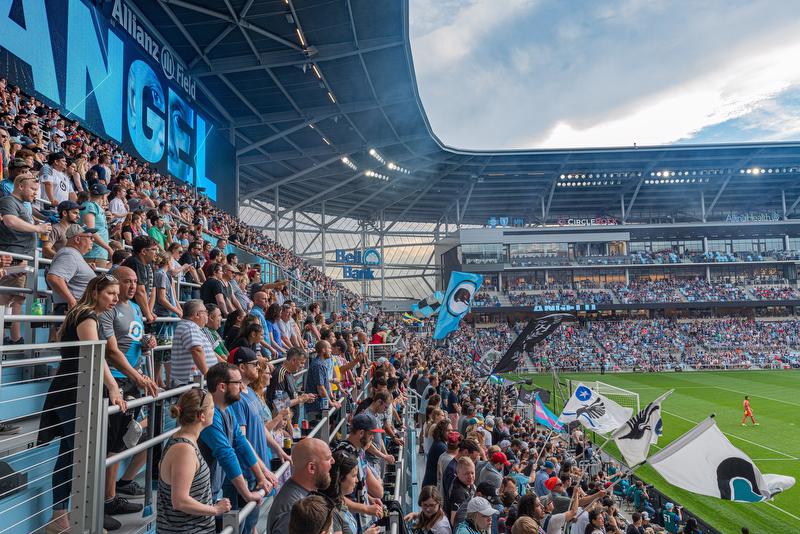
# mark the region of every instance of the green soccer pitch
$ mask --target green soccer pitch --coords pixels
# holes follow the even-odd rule
[[[715,372],[592,374],[561,373],[558,379],[592,382],[597,380],[638,393],[642,407],[671,388],[676,391],[662,403],[663,435],[656,446],[651,447],[651,454],[686,432],[711,413],[716,414],[717,425],[733,444],[753,459],[762,472],[793,476],[800,481],[800,371],[727,371]],[[734,503],[686,492],[667,483],[649,465],[637,469],[638,476],[724,534],[740,534],[742,525],[748,527],[751,534],[800,533],[800,484],[764,503]],[[754,415],[760,426],[741,426],[743,397],[748,394]],[[536,385],[552,391],[553,377],[546,374],[516,375],[534,379]],[[619,457],[612,442],[604,450]],[[562,407],[551,407],[557,415]],[[597,436],[597,443],[602,445],[604,438]]]

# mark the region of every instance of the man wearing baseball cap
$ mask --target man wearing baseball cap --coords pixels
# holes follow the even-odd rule
[[[344,498],[345,504],[361,526],[362,533],[368,528],[373,516],[378,516],[382,511],[382,505],[380,498],[383,494],[383,485],[381,480],[368,465],[365,454],[366,450],[375,448],[372,436],[376,433],[381,434],[385,431],[381,428],[379,421],[371,414],[361,412],[353,417],[347,438],[339,443],[333,448],[333,452],[343,451],[358,459],[358,478],[354,492]]]
[[[14,187],[14,179],[21,174],[30,172],[31,166],[25,159],[19,158],[14,158],[8,165],[9,170],[7,179],[3,179],[1,183],[2,189],[0,193],[0,197],[5,197],[11,195]]]
[[[548,460],[544,462],[542,467],[536,474],[534,482],[534,491],[537,496],[541,497],[549,494],[550,490],[544,485],[553,475],[555,465]]]
[[[488,464],[481,470],[478,483],[487,482],[491,483],[496,487],[500,487],[504,474],[504,468],[512,466],[503,452],[494,452],[491,456]]]
[[[95,273],[84,259],[84,255],[92,247],[92,236],[97,230],[77,224],[72,224],[67,229],[65,234],[67,245],[56,253],[54,257],[46,278],[47,283],[53,291],[54,312],[57,316],[64,314],[76,304],[83,294],[89,282],[95,277]]]
[[[70,225],[79,223],[80,217],[80,205],[69,199],[58,204],[57,211],[60,221],[53,225],[47,241],[42,243],[42,252],[44,257],[52,259],[56,254],[60,250],[67,244],[66,232]]]

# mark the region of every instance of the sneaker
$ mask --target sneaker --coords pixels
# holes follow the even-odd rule
[[[755,424],[754,422],[754,426],[760,426],[760,424],[756,422]]]
[[[105,503],[105,513],[109,515],[121,515],[141,512],[143,509],[143,505],[139,504],[131,503],[127,500],[117,495],[110,501]]]
[[[120,529],[122,525],[122,523],[114,518],[107,514],[104,514],[103,521],[103,527],[104,531],[112,531]]]
[[[135,480],[134,480],[124,482],[120,481],[116,482],[116,493],[132,497],[139,497],[144,495],[144,489],[142,485],[138,484]]]
[[[20,427],[15,425],[12,425],[4,423],[0,423],[0,435],[11,435],[19,433]]]
[[[741,426],[746,426],[746,424],[744,423],[742,423]]]

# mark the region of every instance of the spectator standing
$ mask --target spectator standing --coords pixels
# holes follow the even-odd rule
[[[450,420],[442,419],[434,426],[432,434],[433,441],[426,455],[426,467],[422,485],[425,486],[436,486],[437,470],[439,461],[442,455],[447,452],[447,436],[450,430]]]
[[[297,502],[308,496],[311,492],[325,489],[330,485],[331,479],[330,473],[333,463],[333,458],[328,444],[318,438],[306,438],[295,444],[291,450],[292,475],[283,485],[274,498],[269,513],[267,523],[267,532],[274,533],[281,533],[289,531],[290,513]],[[297,532],[308,532],[306,525],[306,530]]]
[[[78,383],[80,347],[74,346],[60,348],[62,359],[57,372],[50,385],[41,413],[37,446],[47,443],[60,436],[59,450],[54,469],[52,485],[53,518],[50,523],[58,529],[67,530],[71,529],[68,512],[71,490],[76,411],[76,390]],[[119,283],[113,276],[102,275],[92,279],[78,303],[70,310],[61,326],[61,342],[100,340],[99,315],[113,308],[118,301]],[[108,391],[109,405],[116,405],[123,411],[127,411],[127,403],[104,361],[103,382]]]
[[[114,252],[108,244],[109,238],[109,229],[106,216],[105,208],[107,204],[106,196],[108,193],[106,186],[100,183],[96,183],[89,187],[89,200],[83,203],[81,208],[82,214],[82,222],[85,226],[98,229],[93,237],[94,243],[92,248],[85,256],[88,262],[95,264],[96,267],[107,267],[109,259]]]
[[[175,329],[172,347],[172,379],[175,384],[182,385],[189,383],[193,379],[192,375],[195,370],[201,374],[205,375],[209,369],[220,361],[213,350],[208,338],[201,329],[207,325],[208,313],[202,301],[198,300],[190,300],[184,304],[184,316]]]
[[[365,413],[361,413],[353,417],[350,431],[346,439],[338,443],[334,449],[334,454],[344,453],[357,460],[356,484],[352,490],[344,493],[344,501],[349,511],[353,514],[361,532],[366,530],[370,521],[370,516],[381,517],[382,511],[382,505],[380,498],[383,494],[383,482],[369,466],[366,457],[366,450],[374,447],[372,438],[375,433],[381,434],[383,431],[375,418]]]
[[[40,172],[41,190],[41,198],[47,200],[53,207],[66,200],[77,200],[72,181],[66,173],[67,167],[66,155],[62,152],[53,152],[47,155],[47,164],[43,166]]]
[[[30,256],[34,255],[36,244],[36,233],[49,234],[52,229],[50,224],[34,224],[31,203],[35,200],[39,185],[35,176],[28,174],[20,174],[15,177],[12,194],[0,199],[0,249],[4,252]],[[19,293],[2,293],[0,297],[0,305],[10,306],[12,314],[20,315],[25,294]],[[0,278],[0,286],[16,288],[22,288],[26,286],[28,274],[22,273],[16,274],[6,274]],[[10,327],[10,336],[4,340],[4,344],[20,344],[24,342],[21,336],[21,330],[18,322],[11,322]],[[13,259],[12,266],[27,266],[27,260]]]
[[[413,527],[415,532],[427,532],[431,534],[451,534],[452,529],[443,509],[443,503],[441,495],[435,486],[423,486],[418,499],[418,504],[420,508],[420,512],[412,512],[405,516],[405,522],[414,522]]]
[[[136,304],[131,301],[135,293],[136,285],[135,273],[129,268],[121,267],[114,273],[120,285],[118,301],[114,308],[100,314],[99,319],[102,336],[107,341],[106,354],[113,378],[126,399],[139,398],[143,392],[154,397],[159,392],[156,384],[138,370],[143,347],[150,350],[155,346],[155,339],[144,335],[144,327],[141,312]],[[145,491],[134,479],[146,462],[146,451],[142,451],[133,457],[119,481],[117,479],[119,462],[106,469],[105,512],[108,516],[138,512],[142,510],[142,506],[128,501],[118,496],[120,494],[139,498]],[[124,437],[129,427],[138,416],[139,407],[131,413],[121,412],[109,416],[107,448],[108,455],[121,452],[127,447]],[[122,525],[115,519],[107,518],[105,522],[118,528]]]
[[[211,471],[212,494],[216,495],[221,491],[231,502],[231,508],[236,511],[250,501],[261,502],[262,497],[258,492],[259,488],[268,494],[276,481],[273,476],[255,454],[252,446],[240,430],[231,406],[240,400],[242,381],[240,371],[236,366],[226,363],[218,363],[211,367],[205,375],[210,394],[214,401],[214,416],[212,424],[200,433],[200,450]],[[249,516],[240,530],[241,534],[250,534],[257,521],[258,513],[256,508]],[[218,518],[218,528],[222,518]],[[246,477],[244,469],[249,470]]]
[[[155,280],[153,264],[158,248],[157,244],[150,236],[138,236],[133,240],[132,255],[121,264],[130,268],[137,274],[137,287],[135,301],[142,311],[146,323],[152,323],[156,320],[153,311],[155,301]]]
[[[214,517],[229,511],[231,508],[229,499],[224,498],[212,505],[210,470],[198,447],[200,432],[212,424],[214,416],[214,405],[212,397],[204,390],[192,389],[181,396],[176,405],[171,407],[171,413],[180,427],[179,431],[166,442],[159,471],[157,513],[157,529],[158,533],[183,534],[190,532],[200,534],[212,534],[216,531]]]
[[[93,228],[89,228],[73,223],[66,232],[67,245],[57,252],[46,276],[46,280],[53,292],[54,314],[63,315],[76,304],[83,294],[88,284],[96,275],[84,258],[84,254],[92,248],[92,236],[97,230]]]
[[[202,329],[208,338],[212,348],[220,360],[228,361],[230,354],[219,333],[219,330],[222,323],[222,316],[218,307],[209,303],[206,307],[208,314],[208,320],[206,326]]]
[[[306,353],[300,349],[294,348],[287,351],[285,361],[278,364],[273,371],[271,380],[266,392],[266,401],[276,409],[275,400],[280,391],[289,399],[289,408],[293,408],[299,405],[313,402],[317,395],[313,393],[306,393],[298,394],[297,387],[294,374],[302,370],[305,366],[307,359]],[[295,421],[297,421],[299,413],[299,409],[295,411]]]
[[[171,242],[169,230],[166,226],[163,217],[156,214],[154,214],[149,217],[150,226],[148,230],[148,235],[154,239],[162,250],[166,250],[166,248]]]
[[[202,285],[200,289],[200,297],[204,303],[217,305],[222,313],[223,317],[227,316],[230,309],[225,296],[222,280],[223,265],[214,263],[208,271],[208,277]]]
[[[67,228],[72,224],[77,224],[80,220],[80,205],[70,200],[59,203],[57,210],[59,217],[59,222],[53,225],[47,240],[42,242],[42,255],[46,258],[52,259],[59,250],[65,246],[67,241],[66,236]]]
[[[330,344],[326,341],[319,341],[316,345],[315,356],[310,361],[305,383],[305,392],[316,395],[316,399],[306,406],[306,416],[312,418],[319,418],[323,409],[323,402],[330,408],[339,408],[340,404],[332,397],[328,372],[326,362],[331,356],[331,349]]]
[[[475,484],[475,465],[469,457],[463,456],[458,459],[456,471],[457,475],[452,484],[446,504],[445,511],[450,519],[451,525],[457,528],[459,524],[466,518],[468,511],[468,507],[467,503],[472,499],[475,494],[476,489]],[[491,524],[490,520],[487,526]],[[480,530],[486,530],[485,527]]]

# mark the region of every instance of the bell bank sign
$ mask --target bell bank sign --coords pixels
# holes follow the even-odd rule
[[[371,248],[362,251],[358,250],[351,252],[341,249],[335,250],[335,262],[343,265],[343,278],[355,280],[374,280],[374,274],[371,267],[379,267],[382,263],[382,258],[377,249]]]

